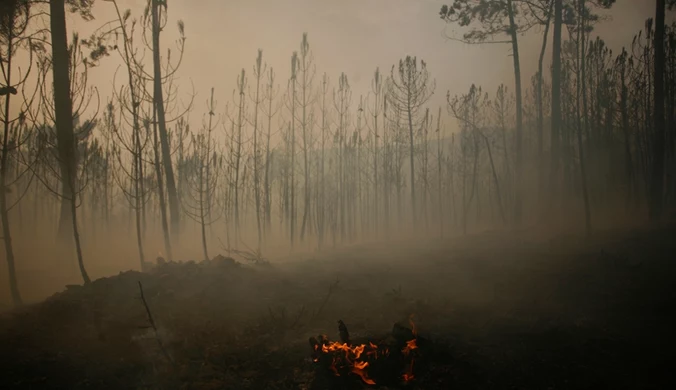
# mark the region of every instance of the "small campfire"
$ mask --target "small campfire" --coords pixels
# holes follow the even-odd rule
[[[408,321],[409,328],[398,323],[394,325],[392,334],[379,341],[367,340],[352,341],[346,325],[342,320],[338,321],[340,341],[332,341],[325,335],[320,335],[309,339],[312,350],[312,358],[315,364],[331,373],[335,376],[344,378],[357,377],[364,383],[368,385],[385,385],[399,383],[407,383],[414,380],[415,363],[420,354],[416,327],[411,315]]]

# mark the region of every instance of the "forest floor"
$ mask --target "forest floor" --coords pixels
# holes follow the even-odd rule
[[[489,232],[468,237],[412,244],[404,242],[350,247],[330,254],[267,266],[222,262],[170,264],[148,273],[129,271],[95,281],[87,287],[72,286],[40,303],[0,315],[0,387],[8,389],[358,389],[368,387],[356,376],[339,381],[332,375],[325,376],[311,359],[308,338],[323,333],[338,340],[337,320],[344,320],[353,338],[376,339],[389,333],[397,321],[405,324],[412,314],[420,336],[434,344],[437,352],[415,371],[415,379],[406,385],[370,386],[377,389],[656,389],[675,388],[673,375],[676,286],[676,228],[598,231],[590,241],[569,234],[545,239],[526,233]],[[144,295],[159,332],[153,333],[137,283],[142,282]]]

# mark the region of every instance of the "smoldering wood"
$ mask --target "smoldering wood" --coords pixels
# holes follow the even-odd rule
[[[310,356],[316,368],[315,372],[322,380],[330,385],[341,383],[347,386],[351,383],[373,384],[383,386],[393,386],[400,385],[406,381],[403,375],[407,373],[411,375],[411,381],[428,365],[427,361],[417,361],[428,352],[432,360],[440,356],[430,341],[415,334],[414,330],[398,322],[394,324],[391,333],[377,337],[360,337],[350,341],[347,326],[342,320],[338,320],[338,333],[343,346],[339,348],[324,334],[309,338]],[[365,363],[364,376],[357,374],[353,368],[356,363]],[[345,346],[349,351],[363,349],[358,362],[354,360],[356,356],[352,356],[352,352],[345,352]],[[406,346],[413,340],[418,346],[410,351],[405,351]],[[419,352],[422,347],[424,353]]]

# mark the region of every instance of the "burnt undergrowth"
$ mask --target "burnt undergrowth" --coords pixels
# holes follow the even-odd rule
[[[26,389],[411,389],[507,389],[670,388],[669,364],[674,345],[673,325],[674,276],[672,230],[663,230],[599,233],[592,242],[570,237],[536,241],[504,234],[488,234],[457,242],[405,248],[356,248],[306,261],[261,267],[219,258],[209,262],[165,263],[146,273],[129,271],[95,281],[87,286],[71,286],[43,302],[2,314],[0,321],[0,360],[3,388]],[[308,338],[324,335],[331,340],[343,340],[335,321],[342,319],[349,332],[351,345],[378,343],[400,351],[402,340],[396,341],[396,323],[411,331],[410,318],[415,318],[417,347],[412,381],[402,381],[401,368],[405,362],[372,364],[374,385],[367,383],[358,375],[340,375],[314,361]],[[141,300],[139,282],[145,295]]]

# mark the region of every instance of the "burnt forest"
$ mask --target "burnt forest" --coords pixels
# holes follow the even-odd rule
[[[676,389],[673,367],[676,339],[676,0],[0,0],[0,389],[119,390],[467,390]]]

